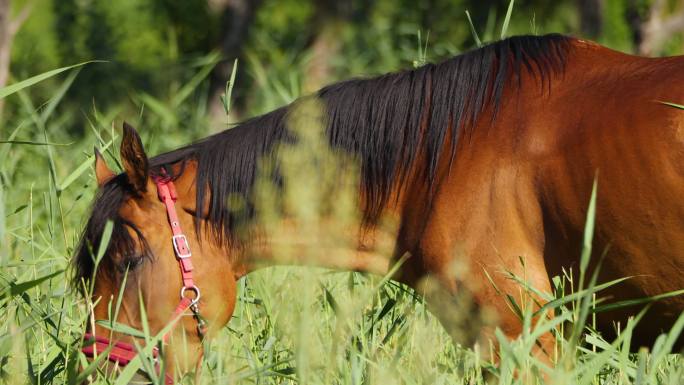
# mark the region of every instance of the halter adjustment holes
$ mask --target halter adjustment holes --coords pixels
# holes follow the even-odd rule
[[[190,306],[197,304],[200,299],[201,295],[199,288],[197,286],[193,285],[194,286],[187,287],[185,286],[181,288],[180,294],[180,298],[182,299],[186,298],[186,292],[190,291],[194,292],[194,297],[191,298],[191,302]]]

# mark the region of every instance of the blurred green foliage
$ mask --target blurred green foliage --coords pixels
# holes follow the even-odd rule
[[[312,46],[326,24],[336,24],[334,54],[327,58],[331,70],[325,83],[354,76],[377,74],[413,66],[420,45],[427,47],[426,60],[431,61],[442,59],[474,47],[475,43],[465,15],[469,11],[478,34],[486,41],[497,39],[509,0],[478,1],[474,0],[363,0],[334,2],[323,0],[254,0],[255,17],[249,21],[249,31],[238,37],[238,50],[222,54],[225,63],[232,63],[235,55],[242,60],[234,95],[238,100],[240,118],[267,111],[298,96],[302,91]],[[141,90],[164,101],[195,73],[196,60],[221,49],[221,44],[235,19],[227,19],[225,10],[232,4],[243,4],[251,1],[159,0],[33,0],[35,4],[31,16],[16,37],[12,53],[11,73],[14,79],[22,79],[53,68],[93,59],[104,60],[108,62],[86,67],[74,82],[60,107],[74,110],[74,133],[85,132],[82,125],[84,115],[95,105],[102,110],[118,109],[124,115],[134,114],[141,106],[133,96]],[[517,0],[508,34],[561,32],[581,36],[580,1]],[[600,42],[624,51],[635,51],[634,31],[630,24],[630,11],[646,18],[651,0],[604,0]],[[55,84],[47,84],[31,91],[36,97],[48,99]],[[677,36],[658,53],[677,53],[682,47]],[[207,85],[196,89],[216,100],[215,85]],[[210,76],[207,83],[225,81],[223,77]],[[12,6],[18,10],[27,0],[16,0]],[[13,98],[9,112],[18,110]]]

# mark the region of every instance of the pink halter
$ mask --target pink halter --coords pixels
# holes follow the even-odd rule
[[[191,253],[187,239],[182,231],[175,207],[177,195],[172,179],[164,176],[153,178],[156,184],[159,199],[165,204],[168,220],[173,234],[172,241],[174,252],[179,265],[183,285],[180,292],[180,300],[172,315],[170,322],[172,329],[189,308],[197,323],[197,329],[200,340],[204,337],[206,324],[200,315],[198,305],[200,298],[200,291],[193,281],[193,266],[191,260]],[[93,358],[99,353],[105,352],[109,349],[107,357],[109,361],[117,363],[122,367],[131,362],[137,355],[136,347],[131,344],[118,341],[112,341],[106,337],[96,336],[91,333],[85,333],[84,340],[93,343],[83,347],[82,352],[88,357]],[[158,370],[159,350],[155,347],[152,352]],[[173,378],[166,373],[165,380],[166,384],[173,384]],[[167,343],[170,331],[163,336],[163,344]],[[194,292],[194,297],[190,298],[185,295],[189,291]]]

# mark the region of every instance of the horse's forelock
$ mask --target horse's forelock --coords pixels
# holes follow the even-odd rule
[[[148,254],[147,243],[142,233],[135,224],[121,217],[119,212],[123,204],[130,196],[129,190],[130,186],[125,174],[120,174],[100,188],[91,208],[91,214],[84,229],[73,259],[74,274],[73,279],[76,286],[80,286],[82,282],[88,282],[95,277],[95,260],[108,223],[112,223],[112,229],[106,251],[100,263],[104,273],[110,276],[115,273],[115,269],[120,267],[112,263],[111,256],[116,253],[126,256],[132,255],[142,246],[143,254]],[[127,227],[133,230],[137,237],[132,237]]]

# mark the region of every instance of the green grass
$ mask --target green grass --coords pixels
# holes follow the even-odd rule
[[[435,317],[430,314],[420,295],[384,277],[316,268],[277,267],[260,270],[239,281],[239,301],[232,320],[207,349],[200,383],[279,384],[560,384],[658,384],[679,385],[684,383],[684,363],[680,355],[671,354],[672,342],[683,331],[684,317],[650,349],[629,354],[631,334],[636,320],[622,326],[622,332],[617,341],[606,341],[592,330],[592,316],[602,286],[585,274],[593,232],[594,199],[590,200],[580,276],[570,273],[554,281],[559,294],[544,293],[559,320],[544,322],[530,328],[531,308],[511,300],[511,307],[518,310],[526,331],[513,342],[499,336],[501,361],[497,367],[481,354],[487,347],[466,348],[455,345]],[[105,114],[93,109],[87,113],[86,137],[69,134],[68,117],[58,113],[59,102],[78,72],[70,72],[48,101],[37,107],[23,87],[0,90],[0,94],[18,98],[23,109],[16,124],[6,125],[0,133],[0,310],[0,381],[12,384],[59,384],[80,382],[76,368],[85,362],[78,350],[88,313],[87,303],[68,285],[70,259],[96,188],[92,168],[92,145],[103,149],[111,164],[116,164],[117,131],[111,128],[117,111]],[[138,123],[150,155],[175,147],[206,134],[204,102],[196,91],[215,59],[209,56],[191,82],[163,100],[142,93],[133,98],[141,103]],[[304,188],[286,196],[294,213],[305,225],[314,226],[322,209],[320,193]],[[558,365],[549,368],[530,355],[536,335],[549,330],[556,331]],[[318,153],[292,152],[303,156],[292,159],[290,165],[297,171]],[[334,177],[317,168],[310,171],[316,183]],[[107,383],[107,377],[95,371],[90,373],[97,383]],[[520,277],[509,276],[520,281],[522,290],[531,290]],[[186,131],[173,125],[185,123]]]

